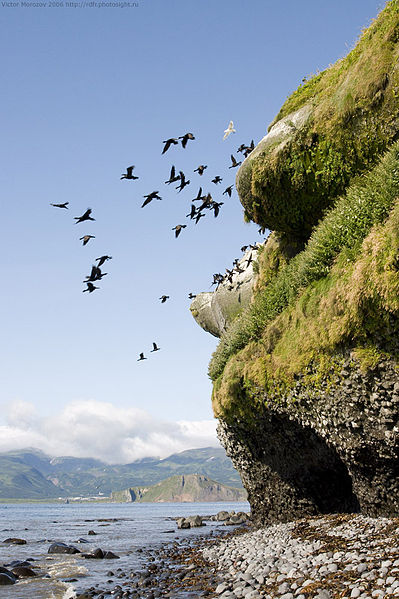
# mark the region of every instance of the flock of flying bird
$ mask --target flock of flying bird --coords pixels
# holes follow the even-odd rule
[[[219,214],[220,209],[224,202],[216,202],[210,192],[204,194],[201,185],[196,196],[192,201],[190,212],[185,216],[197,224],[205,215],[204,210],[213,211],[215,219]],[[98,264],[92,265],[91,272],[83,281],[87,287],[82,291],[91,293],[100,287],[93,285],[109,273],[102,273],[101,267],[106,261],[111,260],[113,256],[103,255],[95,259]],[[176,167],[172,165],[169,177],[164,183],[168,185],[179,182],[176,188],[179,194],[190,182],[181,170],[176,175]],[[162,151],[163,155],[173,146],[178,145],[180,140],[182,148],[186,148],[188,142],[196,139],[192,133],[188,132],[182,136],[168,139],[163,141],[164,146]],[[243,272],[236,259],[233,263],[233,269],[226,269],[226,274],[217,273],[213,275],[213,281],[211,285],[219,285],[227,279],[231,285],[234,271]],[[144,196],[144,201],[141,206],[143,208],[154,200],[163,200],[158,191],[154,191]],[[88,221],[96,221],[91,215],[92,211],[89,207],[81,216],[74,218],[76,224]],[[253,139],[250,145],[241,144],[236,152],[242,153],[245,158],[251,153],[255,146]],[[132,173],[136,167],[133,165],[126,168],[126,172],[121,175],[120,179],[131,180],[136,180],[140,178]],[[222,139],[226,139],[230,134],[235,132],[233,121],[230,121]],[[184,224],[177,224],[172,229],[175,233],[175,238],[178,238],[183,229],[188,225]],[[87,233],[81,237],[82,245],[86,245],[92,239],[96,237]],[[50,203],[51,206],[68,210],[69,201],[62,203]],[[194,170],[199,176],[203,175],[208,166],[201,164]],[[232,154],[229,169],[235,168],[242,164],[238,161]],[[233,185],[229,185],[221,194],[232,197]],[[210,181],[217,186],[224,179],[217,175]],[[251,246],[243,246],[240,251],[244,252],[250,247],[254,250],[258,249],[257,244]],[[169,295],[162,295],[159,299],[163,304],[169,299]],[[162,349],[153,341],[153,348],[150,352],[155,352]],[[141,361],[147,359],[142,351],[137,361]],[[252,261],[252,255],[247,259],[247,267]],[[196,297],[192,292],[188,296],[191,300]],[[196,202],[202,202],[197,207]]]

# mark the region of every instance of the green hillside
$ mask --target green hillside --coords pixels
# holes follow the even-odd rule
[[[221,447],[189,450],[162,459],[156,458],[145,458],[128,464],[118,465],[110,465],[95,459],[87,458],[59,457],[53,458],[35,449],[28,449],[0,454],[0,499],[42,498],[43,499],[61,496],[85,496],[102,494],[108,496],[114,491],[135,487],[151,486],[173,475],[201,474],[226,485],[241,487],[241,479]]]

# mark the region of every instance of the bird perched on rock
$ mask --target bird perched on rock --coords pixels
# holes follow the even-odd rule
[[[106,261],[112,259],[112,257],[107,255],[104,255],[96,259],[97,262],[98,260],[98,265],[96,266],[101,267],[104,263]]]
[[[219,176],[215,176],[215,178],[211,180],[212,182],[216,184],[221,183],[221,182],[223,179]]]
[[[59,204],[53,203],[50,204],[51,206],[61,208],[68,209],[69,200],[67,202]]]
[[[161,300],[161,303],[165,303],[168,298],[169,300],[169,296],[165,295],[163,295],[158,299]]]
[[[145,206],[155,199],[159,200],[163,200],[162,199],[158,194],[159,194],[159,191],[154,191],[147,195],[142,196],[145,198],[146,198],[141,207],[143,208]]]
[[[229,186],[225,189],[225,190],[222,195],[226,195],[227,194],[230,198],[232,195],[232,193],[233,185]]]
[[[143,351],[142,354],[141,352],[137,361],[139,361],[147,359],[144,355]]]
[[[181,137],[177,138],[182,140],[181,143],[183,148],[185,148],[187,144],[188,140],[195,140],[195,138],[193,134],[191,133],[187,133],[183,136],[179,136]]]
[[[185,228],[186,228],[187,225],[179,225],[181,224],[177,225],[173,228],[171,229],[175,231],[175,237],[177,238],[180,234],[182,229]]]
[[[149,351],[154,352],[159,351],[161,348],[160,349],[154,341],[153,344],[153,349]]]
[[[92,212],[91,208],[88,208],[84,214],[82,216],[78,217],[74,217],[74,218],[76,221],[75,225],[76,224],[88,220],[94,221],[96,220],[89,215],[92,213]]]
[[[186,180],[185,177],[184,173],[181,171],[179,171],[180,179],[180,184],[175,188],[178,189],[180,193],[184,188],[186,186],[190,184],[190,180]]]
[[[190,292],[188,296],[189,299],[194,299],[196,298],[196,294],[194,294]]]
[[[234,125],[233,121],[230,121],[228,126],[227,128],[224,132],[225,136],[224,134],[223,140],[225,140],[231,133],[235,133],[237,131],[234,129]]]
[[[126,174],[122,174],[122,175],[120,178],[120,179],[135,180],[139,178],[139,177],[133,175],[132,172],[134,170],[135,166],[133,165],[126,168]]]
[[[232,163],[230,167],[229,165],[229,169],[234,168],[242,164],[242,162],[237,162],[237,161],[233,155],[231,155],[231,161]]]
[[[174,164],[173,166],[172,164],[169,180],[165,181],[165,184],[170,184],[179,180],[180,179],[180,175],[176,175],[175,168]]]
[[[201,165],[194,169],[193,173],[194,172],[198,172],[199,175],[202,176],[204,172],[207,168],[207,165]]]
[[[79,238],[79,239],[83,241],[83,246],[87,244],[91,238],[95,238],[95,236],[91,235],[84,235],[83,237]]]
[[[100,288],[95,286],[94,287],[93,283],[89,282],[87,282],[87,288],[82,291],[84,292],[89,291],[87,292],[91,293],[95,290]]]
[[[175,145],[179,144],[178,143],[178,139],[176,138],[170,138],[168,139],[163,141],[163,142],[165,145],[163,149],[162,154],[163,154],[169,149],[172,144]]]

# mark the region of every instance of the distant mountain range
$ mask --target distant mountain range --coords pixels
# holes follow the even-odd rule
[[[131,488],[121,491],[113,492],[111,497],[112,501],[119,502],[191,502],[243,501],[247,500],[247,492],[242,488],[235,488],[225,485],[213,480],[206,476],[197,474],[190,474],[186,475],[174,475],[150,487],[139,487]]]
[[[150,487],[174,475],[200,474],[225,485],[235,487],[242,487],[240,477],[222,448],[213,448],[209,447],[181,452],[164,459],[154,458],[146,458],[122,465],[110,465],[98,460],[90,458],[59,457],[53,458],[36,449],[30,449],[0,453],[0,499],[51,499],[62,497],[106,495],[133,487]]]

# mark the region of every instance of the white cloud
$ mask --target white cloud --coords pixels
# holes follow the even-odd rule
[[[94,457],[110,463],[126,463],[140,458],[158,456],[162,458],[176,452],[194,448],[218,445],[216,434],[216,420],[194,421],[166,421],[155,418],[145,411],[137,408],[121,408],[110,403],[91,400],[81,400],[68,403],[59,414],[46,418],[38,416],[33,405],[27,402],[15,401],[10,403],[3,413],[6,423],[0,427],[0,451],[4,451],[34,447],[54,456]]]

